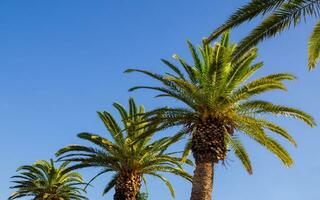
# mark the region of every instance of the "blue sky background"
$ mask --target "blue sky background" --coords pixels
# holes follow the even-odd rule
[[[75,137],[78,132],[87,131],[105,134],[103,126],[98,119],[96,111],[108,110],[115,113],[111,106],[112,102],[117,101],[125,105],[129,96],[135,97],[139,103],[143,103],[148,108],[175,103],[162,99],[154,99],[151,92],[126,93],[129,87],[139,83],[154,83],[150,79],[136,75],[124,75],[123,71],[129,67],[142,67],[156,71],[165,71],[159,59],[168,58],[175,52],[190,61],[186,43],[187,38],[196,44],[212,30],[224,21],[233,10],[245,2],[233,0],[226,1],[210,0],[193,1],[189,0],[165,0],[159,1],[133,0],[57,0],[53,1],[33,0],[0,0],[0,147],[1,156],[0,173],[0,199],[6,199],[12,191],[8,189],[10,185],[9,177],[15,174],[15,169],[22,164],[30,164],[39,159],[49,159],[61,147],[68,144],[84,143]],[[231,156],[227,166],[217,166],[214,184],[214,199],[234,200],[282,200],[286,199],[297,200],[305,199],[316,200],[320,198],[319,186],[320,172],[319,142],[320,138],[319,128],[312,129],[301,123],[294,120],[277,119],[276,121],[288,128],[299,144],[297,150],[281,140],[291,153],[296,163],[292,168],[286,169],[272,154],[245,138],[245,142],[254,166],[254,174],[250,177],[235,158]],[[301,108],[310,113],[318,120],[320,113],[318,103],[320,99],[319,91],[320,75],[319,68],[311,73],[307,71],[307,40],[315,20],[310,20],[307,24],[302,25],[260,45],[259,60],[265,61],[265,67],[256,74],[259,76],[270,73],[291,71],[298,76],[298,80],[288,83],[289,92],[285,93],[276,92],[263,96],[267,99]],[[172,199],[166,187],[157,180],[149,178],[150,200]],[[93,200],[112,199],[112,193],[102,198],[101,193],[110,176],[106,175],[94,182],[94,188],[88,189],[88,197]],[[176,200],[189,199],[191,185],[180,178],[168,176],[176,189]],[[237,41],[248,32],[255,22],[244,25],[232,32],[232,41]],[[81,170],[87,180],[95,174],[96,170]],[[160,134],[167,135],[174,132],[169,130]],[[180,150],[183,142],[173,148]]]

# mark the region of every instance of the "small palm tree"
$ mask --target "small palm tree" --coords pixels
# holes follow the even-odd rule
[[[311,126],[315,125],[314,119],[303,111],[293,108],[274,104],[270,102],[254,98],[263,93],[277,89],[286,90],[283,80],[293,80],[295,76],[285,73],[273,74],[251,81],[247,81],[256,71],[262,67],[263,63],[252,64],[257,55],[257,49],[253,48],[243,54],[237,61],[233,62],[231,56],[237,45],[229,43],[229,33],[225,33],[220,42],[210,46],[205,42],[203,48],[199,47],[200,54],[189,42],[190,49],[194,62],[192,66],[175,54],[174,56],[180,63],[184,71],[166,60],[162,60],[174,73],[169,72],[164,75],[152,73],[144,70],[134,69],[129,69],[125,72],[137,72],[142,73],[161,82],[162,86],[139,86],[131,88],[130,91],[141,89],[150,89],[160,92],[159,97],[169,97],[182,102],[186,106],[172,108],[168,107],[156,109],[148,114],[154,123],[162,122],[161,129],[173,126],[183,126],[183,130],[176,135],[191,133],[192,136],[186,146],[183,160],[188,154],[192,150],[196,165],[193,180],[191,200],[211,200],[213,173],[213,165],[225,160],[229,148],[233,150],[248,172],[252,174],[252,167],[247,153],[239,138],[237,133],[243,133],[263,146],[276,155],[286,166],[290,166],[294,163],[286,150],[265,131],[268,130],[285,138],[294,145],[296,145],[294,140],[285,129],[263,117],[264,114],[279,115],[297,118]]]
[[[38,161],[32,165],[28,165],[22,166],[17,169],[19,175],[13,176],[15,185],[10,188],[18,190],[12,194],[8,199],[11,200],[18,199],[24,197],[31,197],[35,200],[85,200],[89,199],[82,195],[83,189],[78,186],[85,184],[82,179],[82,177],[80,174],[67,170],[67,166],[69,162],[63,162],[60,167],[56,168],[52,159],[49,162],[44,160]]]
[[[163,153],[173,141],[168,137],[152,141],[152,137],[157,131],[158,125],[147,126],[147,122],[141,123],[146,120],[144,114],[144,110],[143,106],[137,107],[133,99],[129,99],[129,112],[126,111],[124,107],[117,103],[113,104],[120,114],[123,126],[119,125],[111,114],[107,112],[97,112],[108,131],[112,139],[112,141],[96,134],[86,133],[81,133],[77,136],[94,144],[99,148],[76,145],[72,145],[65,147],[57,152],[57,156],[60,156],[60,160],[71,161],[75,163],[70,169],[77,169],[91,167],[99,167],[103,170],[92,179],[109,172],[113,172],[114,176],[106,186],[103,192],[105,194],[115,187],[114,200],[135,200],[140,189],[142,180],[146,180],[144,175],[149,175],[161,179],[169,188],[174,197],[174,192],[170,182],[159,173],[164,172],[172,173],[191,181],[192,177],[182,168],[179,158],[169,153]],[[148,137],[141,138],[140,136],[148,133]]]
[[[302,17],[304,20],[308,17],[313,17],[319,20],[318,21],[315,26],[309,40],[308,51],[309,56],[308,61],[309,69],[313,69],[316,65],[320,57],[320,22],[319,18],[320,6],[320,0],[251,0],[250,2],[237,10],[230,17],[223,25],[219,27],[208,37],[207,42],[212,41],[225,31],[234,27],[238,26],[243,23],[261,15],[264,16],[268,15],[253,31],[241,41],[237,49],[234,53],[234,57],[236,58],[240,56],[245,52],[263,40],[274,36],[293,25],[295,26],[300,23]]]

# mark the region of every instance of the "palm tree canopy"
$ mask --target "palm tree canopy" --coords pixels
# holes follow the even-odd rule
[[[64,162],[57,168],[56,168],[52,159],[49,162],[44,160],[38,161],[32,165],[27,165],[19,167],[17,170],[19,174],[12,177],[15,180],[11,181],[16,184],[10,188],[18,190],[12,194],[9,198],[9,200],[12,200],[24,197],[33,197],[34,200],[41,200],[45,199],[56,200],[85,200],[89,199],[82,195],[83,189],[78,186],[85,184],[80,174],[67,170],[67,166],[69,162]]]
[[[162,60],[166,66],[170,68],[172,72],[162,75],[139,69],[129,69],[125,72],[138,72],[151,77],[161,82],[162,86],[137,86],[130,89],[130,91],[141,89],[150,89],[160,92],[159,97],[169,97],[182,102],[185,106],[172,108],[168,107],[156,109],[149,113],[150,117],[155,123],[162,122],[162,128],[166,128],[172,126],[183,125],[183,133],[191,133],[196,125],[200,122],[210,118],[222,124],[226,134],[225,138],[227,146],[233,150],[235,154],[241,161],[250,174],[252,171],[251,163],[245,149],[238,137],[233,132],[241,132],[265,147],[277,156],[287,166],[291,166],[293,161],[287,151],[276,141],[271,136],[268,132],[274,133],[283,137],[295,146],[297,144],[285,129],[273,122],[266,119],[265,116],[269,115],[291,117],[301,120],[312,127],[315,126],[314,119],[306,113],[298,109],[280,105],[277,105],[267,101],[257,99],[258,96],[269,91],[278,90],[286,91],[286,87],[282,81],[296,79],[293,75],[286,73],[273,74],[255,80],[251,80],[254,73],[263,66],[263,63],[253,63],[257,55],[257,48],[252,48],[245,52],[236,60],[232,60],[232,55],[236,49],[236,45],[229,42],[229,33],[223,33],[220,43],[216,43],[212,46],[205,42],[202,47],[198,46],[198,51],[189,41],[188,43],[193,60],[193,64],[188,64],[185,60],[174,54],[174,58],[181,64],[181,68],[166,60]],[[184,158],[189,154],[192,145],[190,140],[185,149]]]
[[[301,20],[307,17],[312,17],[319,18],[320,4],[320,0],[251,0],[250,2],[237,10],[230,17],[223,25],[219,27],[208,37],[207,42],[209,42],[215,39],[225,31],[238,26],[244,22],[249,21],[261,15],[263,16],[267,15],[259,25],[251,31],[249,35],[244,38],[240,43],[237,49],[234,53],[234,58],[237,58],[249,49],[265,39],[272,37],[293,25],[296,26]],[[308,46],[309,60],[308,64],[310,69],[313,69],[316,65],[320,57],[320,22],[319,20],[310,37]]]
[[[106,186],[103,192],[104,195],[111,190],[115,185],[117,177],[128,171],[134,172],[143,176],[142,178],[145,184],[146,178],[142,175],[150,175],[160,179],[167,185],[174,197],[174,191],[172,186],[168,180],[162,176],[162,172],[172,173],[191,181],[192,177],[183,169],[179,158],[170,153],[164,153],[173,142],[170,137],[165,137],[158,140],[152,140],[153,135],[157,132],[158,124],[154,124],[151,126],[147,126],[147,121],[144,112],[144,106],[138,107],[133,99],[129,98],[129,112],[121,105],[115,102],[113,105],[120,114],[122,125],[118,124],[112,115],[108,112],[98,112],[99,117],[104,124],[112,140],[110,140],[99,135],[90,133],[81,133],[77,136],[94,144],[98,147],[96,148],[78,145],[70,145],[61,149],[57,152],[57,156],[60,156],[59,160],[71,161],[76,163],[69,169],[76,169],[90,167],[101,167],[102,171],[95,177],[92,180],[105,173],[110,172],[114,172],[114,176]],[[148,132],[148,137],[140,137]],[[190,160],[188,164],[192,164]]]

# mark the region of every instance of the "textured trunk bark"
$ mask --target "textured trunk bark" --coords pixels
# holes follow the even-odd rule
[[[193,183],[192,187],[191,200],[212,200],[213,180],[214,170],[214,166],[213,162],[202,162],[196,164],[196,168],[194,172]]]
[[[127,173],[123,173],[117,178],[115,188],[114,200],[136,200],[136,197],[140,189],[141,185],[141,175],[130,172],[125,172]]]
[[[193,156],[195,160],[196,166],[194,173],[192,191],[191,196],[191,200],[212,200],[213,180],[214,164],[224,160],[226,155],[226,149],[224,137],[225,132],[223,124],[218,122],[219,120],[210,118],[199,122],[195,127],[192,137],[192,150]]]

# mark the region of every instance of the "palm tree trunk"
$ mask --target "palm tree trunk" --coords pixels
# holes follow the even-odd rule
[[[140,189],[141,185],[141,176],[142,175],[131,172],[124,172],[120,174],[116,181],[115,188],[114,200],[136,200],[136,197]]]
[[[213,119],[208,119],[203,122],[199,122],[195,128],[192,138],[192,152],[195,159],[196,167],[194,173],[192,191],[191,196],[191,200],[212,200],[213,181],[214,169],[214,163],[218,163],[219,161],[224,160],[226,153],[226,148],[224,140],[224,131],[223,126],[219,124]]]
[[[191,200],[210,200],[212,199],[213,181],[214,170],[214,166],[213,162],[201,162],[203,163],[198,163],[196,164],[196,168],[194,172],[193,182],[192,189]]]

